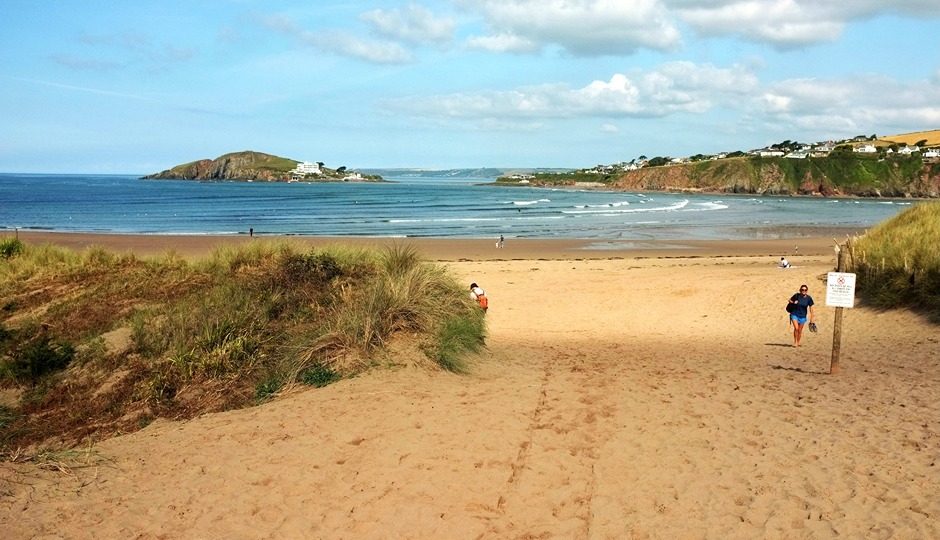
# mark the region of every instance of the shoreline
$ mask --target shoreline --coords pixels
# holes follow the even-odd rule
[[[118,252],[130,252],[139,256],[153,256],[173,251],[187,258],[207,255],[220,246],[236,246],[256,241],[293,241],[315,248],[338,244],[344,244],[363,247],[414,246],[430,259],[442,261],[483,260],[571,260],[575,259],[660,258],[794,256],[816,256],[833,254],[835,245],[849,236],[861,234],[863,230],[843,228],[809,228],[795,231],[807,234],[798,237],[743,240],[675,240],[543,239],[507,239],[503,249],[495,248],[495,239],[483,238],[323,237],[275,235],[252,236],[244,235],[172,235],[18,231],[15,236],[26,243],[49,244],[76,250],[97,246]]]

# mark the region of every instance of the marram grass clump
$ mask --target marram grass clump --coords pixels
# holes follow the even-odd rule
[[[907,307],[927,312],[934,320],[940,321],[940,202],[921,202],[849,242],[846,271],[857,273],[857,289],[864,301],[881,308]]]
[[[338,245],[312,251],[292,242],[257,240],[240,247],[221,247],[205,259],[187,260],[172,252],[146,259],[93,247],[78,253],[47,245],[18,244],[0,259],[0,386],[20,392],[18,405],[7,405],[0,428],[0,453],[51,441],[67,446],[141,428],[159,417],[181,418],[263,402],[296,385],[324,386],[385,362],[396,362],[387,346],[391,343],[424,353],[429,363],[450,371],[466,371],[468,356],[484,346],[484,315],[470,301],[461,285],[440,266],[424,261],[416,249],[400,246],[381,251]]]

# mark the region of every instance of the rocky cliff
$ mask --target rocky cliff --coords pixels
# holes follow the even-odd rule
[[[876,161],[872,160],[827,158],[823,159],[736,158],[696,163],[645,168],[610,176],[605,183],[612,188],[622,190],[706,192],[772,195],[795,195],[932,198],[940,197],[940,163],[923,163],[920,159]]]
[[[177,166],[159,173],[142,177],[146,179],[207,180],[284,181],[290,179],[290,172],[299,162],[285,158],[253,151],[245,151],[227,154],[214,159],[205,159]]]

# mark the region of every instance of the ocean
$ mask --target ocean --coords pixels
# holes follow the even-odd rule
[[[72,232],[198,235],[239,235],[253,229],[255,235],[475,238],[549,238],[641,241],[670,240],[725,240],[799,237],[814,229],[869,228],[917,202],[900,200],[650,193],[504,186],[448,179],[389,178],[387,183],[268,183],[141,180],[137,175],[72,175],[0,174],[0,233],[21,230]]]

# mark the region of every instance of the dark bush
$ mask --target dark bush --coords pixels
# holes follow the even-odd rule
[[[314,386],[318,388],[326,386],[341,379],[341,376],[333,371],[328,367],[321,364],[316,364],[311,367],[304,370],[300,375],[300,382],[309,386]]]
[[[33,386],[48,374],[65,369],[74,357],[75,351],[73,346],[66,342],[57,341],[46,335],[42,335],[27,342],[18,350],[12,350],[9,358],[4,361],[1,373],[18,384],[29,384]]]

